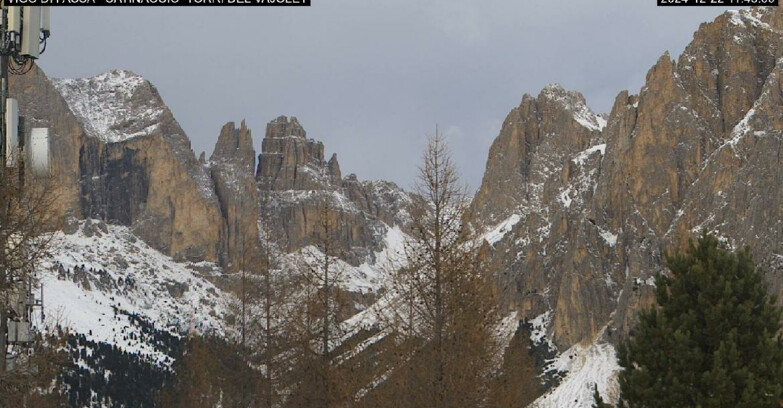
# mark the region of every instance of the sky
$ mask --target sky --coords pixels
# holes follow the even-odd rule
[[[223,123],[246,119],[259,153],[266,123],[280,115],[297,116],[310,137],[324,142],[327,156],[337,152],[343,175],[356,172],[360,179],[385,179],[409,189],[413,184],[427,136],[434,134],[436,123],[446,137],[463,179],[472,188],[479,187],[486,164],[488,150],[508,112],[519,104],[524,93],[535,95],[550,82],[584,93],[589,106],[598,113],[609,112],[616,95],[625,88],[637,94],[651,65],[667,50],[675,57],[684,49],[701,22],[709,21],[727,9],[714,7],[655,7],[656,0],[490,0],[314,0],[312,7],[52,7],[52,35],[39,64],[50,77],[67,78],[88,77],[114,69],[128,69],[152,81],[191,140],[196,155],[205,150],[209,158]]]

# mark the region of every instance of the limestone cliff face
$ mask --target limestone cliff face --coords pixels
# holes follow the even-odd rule
[[[209,163],[210,168],[220,206],[226,225],[225,254],[227,258],[224,262],[230,271],[250,261],[250,257],[259,250],[258,207],[259,196],[254,177],[255,155],[251,133],[243,120],[238,130],[233,123],[227,123],[222,129]]]
[[[285,252],[291,252],[317,243],[312,239],[319,234],[324,214],[323,207],[326,202],[326,216],[335,227],[341,257],[355,266],[365,261],[372,262],[373,253],[379,249],[388,226],[404,224],[411,197],[391,182],[360,182],[353,173],[342,180],[336,153],[326,162],[323,143],[306,138],[306,133],[296,118],[282,116],[268,123],[256,174],[262,214],[269,214],[269,232],[278,246]]]
[[[417,197],[404,191],[392,182],[382,181],[360,181],[355,174],[350,174],[342,180],[343,193],[358,209],[390,226],[395,225],[405,227],[410,223],[410,209]]]
[[[82,178],[82,209],[85,216],[102,219],[112,223],[130,226],[134,232],[152,246],[177,259],[218,261],[222,219],[213,193],[202,184],[206,179],[195,180],[173,151],[176,147],[161,135],[152,135],[148,137],[131,139],[120,143],[104,144],[93,139],[87,142],[82,150],[81,170]]]
[[[336,155],[327,163],[324,159],[324,145],[320,142],[306,138],[306,133],[295,117],[289,118],[281,116],[267,124],[266,134],[262,144],[262,152],[259,158],[257,177],[262,189],[279,191],[292,190],[319,190],[326,186],[332,186],[339,187],[339,182],[340,173]]]
[[[550,312],[550,325],[555,327],[553,338],[558,345],[566,345],[593,333],[610,312],[612,294],[605,284],[604,263],[610,262],[612,247],[600,238],[601,231],[592,223],[587,204],[593,199],[594,185],[600,174],[600,164],[606,146],[601,131],[605,124],[604,119],[590,111],[580,93],[566,91],[558,85],[549,85],[535,98],[525,95],[520,106],[510,113],[491,149],[484,179],[472,205],[481,226],[497,229],[488,239],[493,246],[493,265],[498,271],[503,297],[509,308],[516,308],[531,318]]]
[[[773,180],[781,177],[782,168],[775,152],[780,151],[780,125],[774,108],[779,59],[783,56],[783,41],[780,11],[776,9],[754,9],[746,11],[726,13],[711,23],[702,25],[676,63],[665,54],[648,75],[647,83],[640,93],[637,106],[628,106],[619,98],[614,108],[619,117],[635,111],[636,123],[628,132],[610,122],[606,139],[617,141],[607,148],[608,177],[599,183],[596,206],[599,217],[613,229],[623,226],[621,259],[628,277],[618,298],[618,307],[614,321],[622,334],[630,330],[639,304],[650,303],[652,275],[662,269],[662,255],[665,250],[682,247],[703,229],[723,237],[734,247],[752,245],[758,260],[767,267],[771,283],[779,292],[781,285],[780,241],[781,189]],[[740,155],[746,137],[758,141]]]
[[[566,154],[580,151],[599,141],[600,131],[605,123],[604,119],[596,115],[588,108],[582,95],[576,92],[568,92],[558,85],[550,85],[541,92],[537,99],[525,94],[520,105],[509,113],[503,124],[500,134],[491,146],[486,170],[481,187],[474,198],[473,209],[479,220],[485,225],[497,224],[522,207],[537,206],[536,201],[553,199],[554,186],[547,182],[559,169]]]
[[[60,217],[69,210],[76,216],[82,216],[80,201],[80,175],[79,170],[80,150],[87,138],[81,125],[71,112],[66,101],[47,77],[35,64],[27,75],[11,75],[9,82],[9,96],[18,99],[20,108],[20,115],[24,116],[28,135],[32,127],[45,127],[50,129],[51,148],[56,154],[51,155],[52,180],[57,189],[56,211]]]
[[[222,227],[221,215],[210,177],[205,168],[196,161],[187,138],[156,90],[147,80],[127,71],[114,71],[87,79],[50,81],[37,67],[29,73],[15,78],[10,88],[20,101],[20,114],[30,119],[28,127],[40,126],[49,127],[52,135],[53,177],[58,185],[59,205],[63,215],[69,208],[75,216],[97,218],[129,226],[143,239],[163,252],[179,259],[218,261]]]
[[[560,349],[592,337],[608,323],[612,323],[611,337],[622,336],[631,331],[637,310],[652,303],[653,275],[664,270],[663,252],[680,247],[702,229],[721,235],[733,246],[751,245],[778,293],[783,287],[782,227],[783,203],[781,153],[781,70],[783,51],[783,14],[778,9],[756,9],[727,13],[700,27],[691,43],[675,63],[666,53],[650,71],[639,95],[619,94],[604,128],[590,125],[590,121],[571,120],[582,110],[577,103],[563,109],[542,109],[552,88],[546,88],[538,98],[525,97],[519,108],[512,110],[491,150],[484,180],[473,204],[481,225],[490,231],[494,260],[510,307],[518,308],[528,318],[543,316],[550,337]]]

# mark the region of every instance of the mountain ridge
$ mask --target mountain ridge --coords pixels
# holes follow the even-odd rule
[[[502,237],[493,243],[493,260],[501,278],[501,286],[510,308],[517,309],[522,317],[531,319],[549,311],[553,315],[547,332],[560,350],[593,338],[608,323],[612,328],[606,337],[615,341],[631,332],[636,311],[652,302],[651,276],[664,270],[664,251],[681,247],[702,228],[726,237],[734,246],[750,245],[766,268],[775,292],[781,289],[779,257],[781,204],[779,160],[780,120],[774,109],[780,91],[776,86],[783,42],[780,10],[757,8],[735,12],[730,11],[701,26],[676,63],[666,52],[650,70],[638,96],[621,91],[603,129],[592,133],[574,125],[568,111],[550,107],[539,97],[524,96],[521,105],[511,111],[489,154],[487,171],[472,206],[488,228],[510,223]],[[754,210],[743,218],[715,205],[724,201],[741,215],[743,204]],[[742,159],[728,153],[744,141],[746,157]],[[752,115],[754,105],[765,106],[765,116]],[[732,190],[733,201],[720,198]],[[757,152],[760,143],[768,148]]]

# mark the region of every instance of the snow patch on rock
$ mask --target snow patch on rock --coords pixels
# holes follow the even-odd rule
[[[573,163],[581,166],[584,165],[585,161],[596,152],[600,152],[600,154],[604,157],[607,144],[603,143],[591,147],[583,151],[576,155],[572,160]]]
[[[559,197],[560,200],[566,208],[570,208],[572,201],[573,201],[570,195],[571,191],[571,187],[570,185],[567,189],[562,192],[561,193]]]
[[[519,214],[513,214],[506,219],[495,226],[491,228],[485,233],[481,237],[481,239],[485,240],[491,245],[493,245],[501,240],[508,233],[512,230],[513,226],[517,224],[522,218]]]
[[[726,12],[729,16],[730,23],[736,26],[743,27],[758,27],[767,30],[774,30],[768,23],[762,21],[763,14],[766,12],[762,9],[744,9],[742,10],[730,10]]]
[[[543,342],[547,342],[550,349],[554,349],[554,344],[546,337],[549,325],[551,324],[552,316],[552,311],[548,311],[542,314],[529,321],[530,327],[530,340],[535,345],[541,344]]]
[[[614,247],[617,243],[618,238],[618,234],[613,234],[609,231],[605,230],[600,227],[597,226],[597,228],[601,237],[610,247]]]

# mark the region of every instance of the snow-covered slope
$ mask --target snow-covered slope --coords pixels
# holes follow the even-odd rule
[[[76,233],[68,234],[61,231],[55,234],[53,255],[43,262],[37,272],[44,291],[46,322],[50,329],[55,323],[87,336],[88,340],[111,343],[124,351],[142,354],[156,361],[163,361],[166,357],[153,345],[140,340],[141,330],[130,323],[132,316],[137,316],[158,328],[178,334],[197,332],[230,335],[224,319],[233,296],[217,287],[213,281],[226,279],[222,269],[211,263],[179,263],[155,250],[136,237],[127,227],[106,225],[99,221],[88,220],[81,223]],[[389,227],[384,238],[384,248],[374,254],[375,262],[352,266],[342,261],[335,261],[343,276],[342,286],[349,292],[366,293],[377,291],[383,286],[384,271],[398,262],[404,240],[404,233],[397,227]],[[315,262],[320,254],[314,246],[286,256],[288,263],[297,264],[310,260]]]
[[[56,233],[51,257],[41,265],[37,273],[43,286],[47,326],[57,324],[86,335],[87,339],[116,345],[120,350],[139,354],[155,362],[168,361],[167,356],[149,342],[145,342],[140,328],[130,322],[135,316],[161,329],[177,334],[192,331],[225,333],[223,318],[230,297],[206,278],[220,278],[221,269],[209,263],[191,264],[179,263],[151,248],[133,235],[128,228],[88,220],[82,223],[74,234]]]
[[[589,408],[593,406],[593,392],[595,385],[604,400],[616,401],[618,396],[617,375],[620,369],[617,362],[614,346],[598,341],[586,345],[576,344],[551,361],[545,370],[565,373],[561,383],[531,404],[531,408]]]

